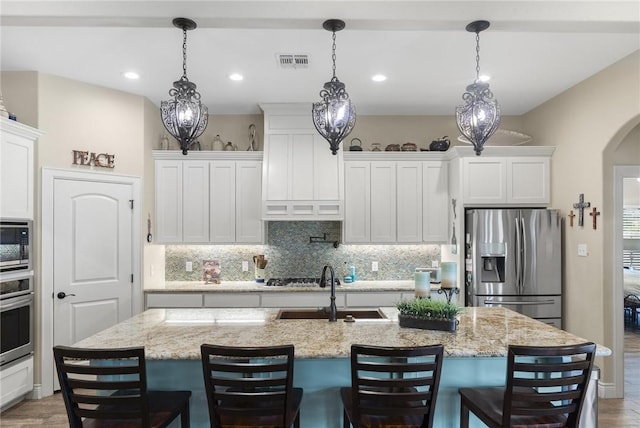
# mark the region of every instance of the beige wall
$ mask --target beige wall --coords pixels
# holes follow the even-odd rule
[[[466,145],[456,140],[460,134],[456,124],[454,110],[452,106],[452,114],[448,116],[358,116],[355,128],[342,144],[347,148],[353,138],[359,138],[365,150],[371,150],[371,143],[380,143],[382,150],[389,144],[403,144],[409,142],[415,143],[419,149],[426,149],[432,141],[447,135],[453,145]],[[501,124],[501,128],[509,130],[522,131],[522,119],[518,117],[503,117]]]
[[[18,121],[32,127],[37,128],[38,118],[38,103],[37,99],[38,93],[38,72],[0,72],[0,87],[3,96],[5,108],[16,115]]]
[[[611,238],[612,190],[610,167],[606,168],[603,156],[605,149],[615,150],[623,139],[640,120],[640,50],[636,52],[524,115],[523,124],[525,132],[533,136],[535,144],[557,146],[552,161],[552,206],[567,214],[577,200],[580,193],[584,193],[585,200],[601,212],[597,230],[591,229],[591,216],[585,215],[585,227],[565,227],[564,237],[564,248],[565,328],[572,333],[611,347],[613,334],[611,320],[620,314],[612,314],[611,304],[613,291],[611,264],[612,240],[605,241],[605,235]],[[606,358],[599,363],[603,369],[603,382],[612,382],[615,376],[612,358]],[[589,257],[577,257],[577,244],[588,244]],[[637,163],[637,158],[627,160]]]
[[[144,101],[143,97],[37,72],[3,72],[1,83],[6,106],[17,115],[17,120],[46,132],[36,143],[35,211],[36,241],[35,255],[41,253],[41,189],[42,167],[50,167],[85,171],[92,170],[98,172],[143,177],[145,162],[144,147],[151,144],[151,140],[145,140]],[[76,166],[72,165],[72,153],[73,149],[115,154],[115,169]],[[39,342],[42,334],[39,330],[42,309],[39,296],[36,300],[36,348],[34,373],[36,383],[40,383],[41,375]],[[37,256],[35,269],[36,273],[35,289],[38,296],[41,292],[41,260]]]

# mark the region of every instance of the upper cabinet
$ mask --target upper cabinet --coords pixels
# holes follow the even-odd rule
[[[0,217],[7,219],[34,219],[34,158],[35,142],[43,133],[38,130],[12,120],[0,116]]]
[[[448,162],[442,154],[390,153],[356,153],[348,153],[345,157],[345,217],[343,231],[345,243],[440,243],[447,241],[449,217],[448,200]]]
[[[262,153],[256,152],[191,152],[185,157],[179,152],[154,151],[155,166],[156,240],[160,243],[228,244],[237,243],[264,243],[264,229],[260,214],[261,199]]]
[[[311,117],[311,104],[263,104],[264,118],[264,156],[262,184],[262,219],[267,220],[341,220],[345,217],[343,212],[344,196],[344,177],[343,154],[340,150],[337,155],[332,155],[327,142],[318,134],[313,125]]]
[[[554,147],[486,147],[481,156],[476,156],[471,148],[453,148],[460,155],[451,162],[457,163],[456,167],[452,169],[458,176],[451,180],[460,182],[459,192],[464,206],[489,206],[493,205],[510,206],[547,206],[550,202],[550,160]]]

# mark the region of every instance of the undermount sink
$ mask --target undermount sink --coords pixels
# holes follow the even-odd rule
[[[324,309],[320,309],[311,308],[307,309],[281,309],[278,313],[276,319],[302,320],[307,319],[328,319],[329,313]],[[359,319],[387,319],[386,315],[378,309],[337,309],[337,319],[342,319],[347,321]]]

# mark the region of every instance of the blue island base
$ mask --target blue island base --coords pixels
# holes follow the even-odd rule
[[[304,393],[301,410],[301,426],[307,428],[342,428],[342,406],[339,390],[341,386],[350,386],[350,358],[337,358],[335,359],[295,359],[294,386],[304,388]],[[449,428],[459,426],[459,401],[458,388],[470,386],[499,386],[505,384],[506,358],[444,358],[443,369],[434,420],[434,428]],[[182,389],[191,390],[193,394],[190,402],[191,426],[195,428],[210,427],[201,364],[198,360],[147,360],[148,388],[153,389]],[[471,414],[470,427],[484,427],[484,425]],[[179,421],[172,426],[179,427]]]

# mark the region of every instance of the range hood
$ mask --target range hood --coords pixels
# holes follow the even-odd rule
[[[316,132],[311,119],[311,101],[307,104],[264,104],[260,106],[264,112],[264,147],[262,193],[262,220],[299,221],[327,220],[342,221],[344,217],[344,169],[343,154],[340,150],[337,155],[332,155],[328,143]]]

